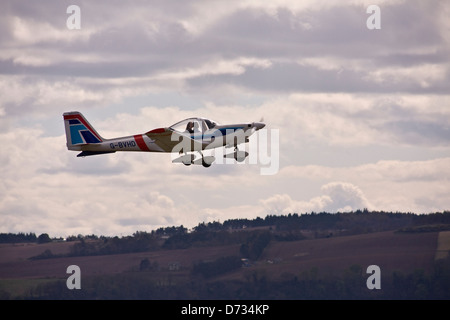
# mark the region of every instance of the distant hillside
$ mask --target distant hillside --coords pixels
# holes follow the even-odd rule
[[[289,241],[271,240],[256,260],[242,258],[242,245],[194,247],[183,249],[163,249],[137,253],[75,257],[65,257],[36,260],[23,260],[28,250],[30,256],[39,250],[69,250],[66,243],[53,243],[12,247],[23,252],[13,261],[0,263],[0,297],[8,298],[45,299],[450,299],[450,261],[448,257],[436,260],[438,232],[404,233],[386,231],[358,235]],[[82,273],[81,290],[68,290],[66,286],[66,267],[73,264],[78,265]],[[381,290],[368,290],[366,284],[368,276],[366,270],[369,265],[378,265],[381,270]],[[0,246],[0,255],[4,254],[12,245]],[[22,290],[10,295],[19,286],[23,286]],[[45,282],[36,283],[40,279]]]
[[[448,255],[450,236],[450,212],[419,215],[408,213],[374,212],[364,210],[348,213],[314,213],[303,215],[269,216],[265,218],[228,220],[224,222],[201,223],[190,231],[182,226],[162,228],[150,232],[140,231],[125,237],[84,236],[68,237],[70,241],[6,244],[0,245],[0,298],[53,299],[127,299],[377,299],[450,299],[450,259]],[[82,271],[82,291],[69,291],[65,284],[67,266],[77,264]],[[374,292],[366,288],[367,275],[366,270],[369,265],[378,265],[382,273],[382,289]]]

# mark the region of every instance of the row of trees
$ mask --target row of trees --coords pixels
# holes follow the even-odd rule
[[[376,211],[369,211],[365,209],[352,212],[341,213],[313,212],[304,214],[268,215],[264,218],[246,219],[229,219],[222,223],[216,221],[207,223],[202,222],[190,231],[183,226],[174,226],[162,228],[148,232],[137,232],[131,237],[136,238],[147,237],[152,239],[177,237],[166,243],[168,249],[176,242],[188,240],[192,243],[202,241],[201,237],[207,232],[214,232],[264,227],[271,228],[279,233],[300,230],[323,230],[332,229],[354,234],[389,230],[433,224],[450,224],[450,211],[422,214]],[[45,233],[38,237],[33,233],[0,233],[0,243],[43,242],[63,239],[52,239]],[[113,238],[116,242],[118,237],[110,237],[91,235],[68,236],[66,241],[96,240],[108,241]],[[129,240],[129,236],[124,238]],[[189,233],[190,237],[186,237]]]
[[[99,255],[116,254],[149,251],[159,249],[158,240],[154,233],[140,232],[136,232],[132,236],[120,237],[122,238],[116,237],[111,238],[109,237],[103,237],[96,241],[91,241],[82,239],[78,242],[74,243],[70,250],[69,256],[80,256]]]
[[[431,224],[450,224],[450,211],[439,212],[419,215],[412,213],[391,212],[379,211],[369,211],[365,209],[352,212],[339,213],[315,212],[300,215],[296,213],[285,215],[269,215],[264,218],[248,219],[234,219],[228,220],[221,224],[216,222],[207,224],[201,227],[213,230],[236,229],[273,226],[278,230],[319,230],[328,229],[347,230],[350,232],[371,232],[400,229],[404,227]]]
[[[46,232],[42,234],[37,237],[35,233],[20,233],[16,234],[10,233],[0,233],[0,243],[44,243],[51,242],[52,240]]]

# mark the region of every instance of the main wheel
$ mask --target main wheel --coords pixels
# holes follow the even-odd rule
[[[246,158],[248,155],[248,153],[244,151],[240,151],[239,150],[235,151],[234,157],[237,162],[243,162]]]
[[[205,159],[202,159],[202,165],[206,168],[210,167],[211,165],[211,163],[208,163],[203,160]]]

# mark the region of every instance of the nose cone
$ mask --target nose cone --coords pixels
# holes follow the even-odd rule
[[[259,130],[265,127],[265,123],[261,122],[254,122],[253,125],[256,129],[257,130]]]

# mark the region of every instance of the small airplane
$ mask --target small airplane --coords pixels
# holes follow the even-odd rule
[[[248,156],[248,152],[238,150],[238,144],[249,142],[249,137],[255,132],[266,126],[262,121],[258,122],[223,125],[208,119],[195,117],[180,121],[168,127],[154,129],[145,133],[110,139],[106,139],[100,136],[94,128],[80,112],[75,111],[63,113],[68,150],[81,151],[77,157],[114,153],[118,151],[132,151],[178,153],[181,155],[171,162],[176,163],[181,163],[185,165],[198,164],[208,167],[215,161],[215,156],[204,156],[201,151],[221,147],[234,147],[234,152],[223,156],[227,158],[233,158],[240,163]],[[196,151],[200,156],[196,160]]]

